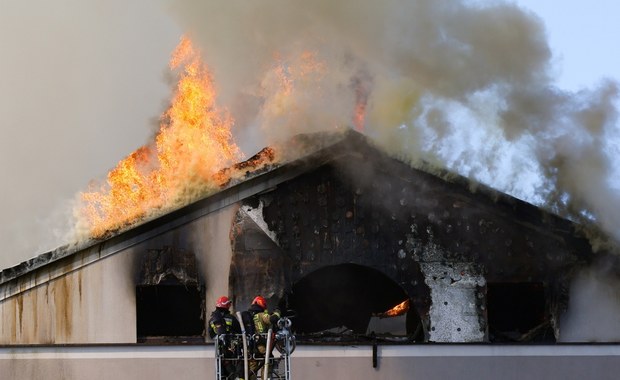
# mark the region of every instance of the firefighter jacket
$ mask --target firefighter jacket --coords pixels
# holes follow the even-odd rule
[[[209,320],[209,336],[213,339],[216,335],[229,334],[241,334],[241,328],[239,323],[237,319],[232,315],[228,309],[220,308],[216,308],[212,313]]]
[[[277,322],[281,316],[279,311],[277,310],[271,313],[266,309],[261,308],[260,306],[253,304],[247,311],[242,314],[242,318],[247,332],[250,334],[259,333],[266,333],[270,327],[277,327]]]

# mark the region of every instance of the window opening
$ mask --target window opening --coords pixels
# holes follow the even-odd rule
[[[205,293],[197,275],[195,257],[191,252],[167,247],[161,250],[150,250],[145,254],[139,281],[136,287],[136,315],[138,342],[175,342],[204,341],[205,319]]]
[[[546,302],[544,283],[537,282],[533,283],[487,283],[487,311],[489,331],[489,341],[494,342],[524,342],[528,341],[555,342],[555,339],[549,316],[546,312]]]

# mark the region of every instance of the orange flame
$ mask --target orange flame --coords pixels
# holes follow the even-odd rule
[[[276,64],[267,73],[261,84],[265,101],[261,111],[273,126],[275,118],[280,118],[289,121],[303,114],[302,112],[305,108],[304,102],[309,101],[308,97],[320,95],[320,84],[328,70],[325,62],[320,60],[316,52],[310,51],[305,51],[297,55],[284,59],[278,55],[274,56]]]
[[[407,299],[385,312],[378,315],[382,318],[393,317],[399,316],[404,314],[409,310],[410,306],[410,301],[411,300]]]
[[[352,86],[355,93],[355,106],[353,118],[353,124],[356,130],[360,132],[364,132],[365,127],[366,111],[371,84],[371,80],[369,76],[366,72],[362,71],[352,79]]]
[[[366,114],[366,102],[357,100],[359,101],[356,103],[353,121],[356,131],[363,132],[364,130]]]
[[[234,120],[226,113],[215,106],[215,92],[211,74],[188,38],[183,37],[172,55],[170,67],[178,72],[179,80],[169,109],[164,113],[154,145],[140,148],[121,161],[107,176],[107,183],[99,188],[81,194],[79,216],[92,237],[102,237],[108,232],[120,229],[154,213],[161,212],[198,197],[221,185],[227,179],[214,175],[225,167],[242,159],[242,154],[232,139],[231,128]]]

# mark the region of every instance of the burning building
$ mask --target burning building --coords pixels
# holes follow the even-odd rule
[[[155,377],[170,375],[193,378],[213,372],[213,351],[205,336],[205,315],[222,293],[233,297],[235,310],[244,310],[256,293],[266,296],[270,306],[292,313],[299,346],[292,363],[296,373],[307,379],[325,375],[404,378],[414,370],[433,378],[454,377],[455,367],[472,377],[495,378],[503,363],[517,363],[528,373],[546,372],[554,379],[589,371],[617,371],[617,346],[584,346],[552,344],[562,337],[561,317],[568,305],[570,283],[577,270],[593,259],[590,245],[574,224],[517,199],[429,165],[413,167],[385,153],[364,136],[352,131],[298,136],[287,143],[299,156],[276,159],[272,148],[227,170],[236,172],[211,195],[143,223],[122,229],[79,246],[65,246],[0,272],[1,356],[0,369],[17,377],[44,378],[48,371],[62,371],[64,378]],[[436,360],[445,357],[453,365],[437,369]],[[337,360],[348,360],[352,366],[341,366]],[[478,343],[474,345],[454,345],[446,343]]]
[[[46,253],[0,272],[0,371],[12,378],[203,378],[214,371],[214,348],[205,335],[207,313],[220,295],[231,296],[235,310],[244,310],[258,293],[291,317],[298,344],[293,359],[294,376],[304,378],[550,378],[611,377],[619,370],[617,345],[565,344],[563,318],[570,302],[570,287],[577,273],[597,257],[578,225],[525,202],[427,163],[412,165],[378,146],[373,139],[351,130],[299,134],[244,161],[239,148],[232,142],[232,117],[216,105],[212,75],[188,39],[182,40],[169,63],[180,79],[153,143],[136,150],[108,174],[106,187],[82,193],[78,227],[89,238]],[[378,128],[398,128],[411,119],[449,129],[448,114],[440,107],[466,103],[460,111],[482,112],[514,138],[536,128],[543,132],[527,135],[535,140],[558,126],[548,120],[564,121],[564,136],[576,135],[570,120],[594,120],[601,129],[614,114],[604,108],[613,92],[602,88],[599,100],[582,104],[552,90],[546,80],[547,47],[540,44],[541,25],[508,6],[475,9],[451,2],[428,1],[403,11],[404,3],[351,2],[337,11],[321,5],[297,19],[260,8],[243,14],[253,19],[260,10],[260,20],[269,26],[284,21],[275,33],[265,33],[234,59],[215,61],[233,69],[232,82],[257,96],[247,103],[261,103],[253,122],[277,128],[353,124],[358,131],[375,122]],[[291,34],[316,34],[319,23],[303,29],[291,21],[318,20],[325,11],[329,13],[326,36],[306,46],[282,44],[286,56],[271,63],[252,59],[250,65],[236,65],[250,56],[272,56],[273,49],[256,50],[268,36],[288,42]],[[544,159],[561,163],[554,174],[568,177],[566,168],[576,161],[565,149]],[[235,19],[231,34],[255,35],[254,25]],[[216,29],[206,39],[223,35],[217,24],[198,21]],[[384,14],[370,24],[364,12]],[[330,67],[312,47],[332,58]],[[222,3],[210,3],[203,15]],[[498,24],[503,33],[489,33]]]

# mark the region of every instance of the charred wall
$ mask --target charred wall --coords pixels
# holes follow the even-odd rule
[[[197,270],[196,258],[194,252],[173,247],[166,247],[162,249],[152,249],[143,254],[140,275],[136,291],[136,321],[138,342],[150,341],[186,341],[193,339],[200,341],[204,341],[205,319],[205,288]]]
[[[539,332],[551,328],[557,337],[559,316],[566,308],[570,277],[591,250],[586,240],[577,236],[572,224],[523,202],[480,186],[473,191],[470,183],[459,177],[448,177],[414,169],[360,142],[355,148],[337,145],[314,157],[280,167],[245,180],[213,196],[101,242],[75,252],[60,249],[58,257],[51,253],[3,273],[0,313],[3,319],[0,344],[68,343],[134,343],[138,334],[136,302],[142,286],[153,286],[155,277],[140,275],[146,266],[152,275],[167,277],[168,270],[178,269],[173,259],[157,271],[150,267],[148,252],[179,251],[195,257],[195,262],[180,265],[189,275],[201,301],[209,308],[222,293],[233,296],[236,310],[244,310],[257,293],[268,297],[271,305],[296,308],[307,321],[320,314],[332,318],[304,327],[308,332],[342,324],[361,332],[367,318],[407,296],[413,306],[406,320],[421,321],[425,340],[462,342],[500,339],[515,340],[534,340]],[[511,306],[503,302],[507,297],[522,300],[521,306],[532,310],[523,325],[510,320]],[[362,316],[357,320],[348,320],[338,309]],[[307,302],[317,304],[315,309],[301,307]],[[329,291],[339,286],[343,292]],[[321,313],[336,305],[331,312]]]
[[[219,207],[185,223],[173,224],[174,228],[169,227],[171,223],[177,223],[178,217],[155,221],[155,226],[143,226],[130,231],[126,234],[94,245],[22,274],[2,284],[0,306],[0,344],[55,344],[134,343],[144,340],[162,342],[204,341],[206,305],[213,305],[219,296],[227,294],[231,253],[230,230],[233,218],[238,207],[234,202],[220,202],[226,207]]]
[[[566,308],[568,283],[575,267],[590,249],[586,239],[578,238],[572,224],[528,204],[481,187],[476,192],[461,178],[444,179],[424,171],[414,169],[368,148],[364,153],[343,156],[301,176],[281,184],[271,191],[244,200],[232,232],[233,254],[231,285],[233,292],[247,302],[253,289],[270,297],[275,302],[289,294],[294,285],[310,273],[324,267],[350,263],[375,268],[403,288],[423,320],[428,339],[439,341],[488,340],[487,283],[534,283],[542,285],[545,301],[543,321],[557,325],[558,315]],[[474,327],[472,331],[465,331],[467,323]],[[452,321],[450,315],[459,315]]]

